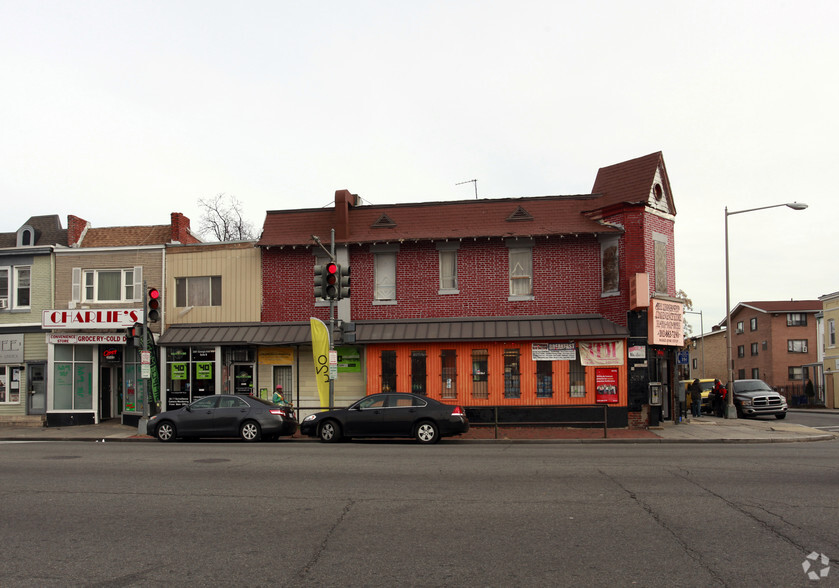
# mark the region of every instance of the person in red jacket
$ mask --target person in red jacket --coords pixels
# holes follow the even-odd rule
[[[723,416],[727,392],[726,388],[722,385],[719,379],[715,379],[714,386],[711,392],[712,398],[712,409],[715,415],[719,417]]]

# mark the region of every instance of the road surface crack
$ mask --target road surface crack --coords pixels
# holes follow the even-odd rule
[[[303,567],[298,574],[299,579],[304,579],[318,562],[321,556],[326,550],[330,539],[339,526],[340,526],[356,502],[350,499],[346,504],[332,526],[327,531],[322,540],[309,560]]]

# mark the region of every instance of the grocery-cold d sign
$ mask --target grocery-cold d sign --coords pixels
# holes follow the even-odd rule
[[[139,309],[104,309],[98,310],[80,309],[78,310],[44,310],[42,314],[42,327],[48,329],[72,329],[76,330],[87,329],[103,329],[126,328],[143,321],[143,311]]]

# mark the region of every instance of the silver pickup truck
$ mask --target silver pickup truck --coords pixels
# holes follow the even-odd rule
[[[764,382],[758,379],[750,379],[746,380],[734,380],[733,387],[729,385],[728,390],[734,392],[734,404],[739,418],[767,415],[773,415],[778,419],[785,419],[788,407],[786,400],[782,395],[774,391]]]

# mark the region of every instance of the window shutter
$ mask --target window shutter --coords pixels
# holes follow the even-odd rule
[[[143,297],[143,266],[134,266],[134,301],[142,301]]]
[[[72,268],[72,279],[71,300],[74,302],[81,302],[81,279],[82,273],[81,268]]]

